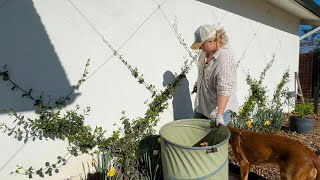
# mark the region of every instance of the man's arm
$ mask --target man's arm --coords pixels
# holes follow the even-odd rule
[[[223,115],[225,111],[225,109],[229,99],[229,96],[226,96],[218,95],[218,104],[217,102],[218,106],[218,110],[217,114],[219,115]]]

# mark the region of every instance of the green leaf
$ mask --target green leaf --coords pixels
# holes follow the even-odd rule
[[[39,175],[41,178],[44,178],[44,175],[42,171]]]
[[[40,113],[44,110],[40,108],[38,109],[36,109],[35,112],[37,114],[42,114]]]
[[[21,141],[23,137],[22,136],[18,136],[17,140],[18,138],[18,141]]]
[[[3,81],[8,81],[9,79],[9,74],[7,72],[3,72],[2,75]]]

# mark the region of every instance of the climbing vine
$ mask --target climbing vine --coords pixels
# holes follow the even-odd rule
[[[231,119],[231,124],[237,127],[244,129],[248,129],[256,131],[260,131],[271,132],[278,131],[281,127],[283,123],[284,113],[283,111],[284,105],[288,104],[289,94],[288,88],[285,87],[289,80],[289,70],[285,71],[280,81],[277,85],[271,100],[268,99],[267,92],[267,87],[263,85],[263,81],[265,78],[267,72],[271,67],[275,60],[275,56],[273,56],[272,60],[268,63],[261,73],[259,79],[254,78],[248,74],[246,80],[246,81],[249,86],[249,94],[246,98],[244,103],[242,107],[239,111],[239,115],[233,115]]]
[[[159,114],[165,110],[168,106],[168,101],[173,95],[181,79],[185,78],[190,69],[192,64],[197,58],[197,53],[193,54],[186,45],[181,35],[175,30],[175,35],[180,43],[187,51],[188,55],[182,68],[181,73],[176,76],[175,80],[163,90],[156,90],[154,85],[146,83],[142,73],[139,72],[137,67],[132,67],[123,57],[107,40],[102,37],[103,42],[107,44],[112,53],[124,64],[138,82],[146,87],[151,93],[152,102],[148,103],[148,108],[143,117],[139,117],[131,120],[127,118],[124,111],[121,120],[123,127],[121,127],[109,137],[105,139],[105,131],[100,126],[93,129],[89,126],[85,124],[85,119],[90,111],[90,107],[84,108],[82,112],[78,105],[75,109],[62,111],[62,108],[66,106],[66,101],[70,100],[70,96],[74,91],[79,89],[81,84],[85,82],[88,73],[87,68],[90,65],[88,60],[85,70],[82,77],[74,87],[70,93],[53,101],[50,97],[48,102],[44,102],[43,93],[38,97],[35,96],[31,89],[27,90],[21,87],[10,78],[7,66],[3,66],[3,71],[0,70],[0,78],[12,84],[12,90],[19,89],[22,93],[22,97],[31,99],[37,108],[36,112],[39,116],[35,119],[25,118],[24,115],[16,113],[13,109],[5,110],[14,121],[16,126],[11,127],[3,123],[0,126],[0,130],[20,141],[28,142],[30,140],[41,140],[49,138],[68,141],[68,152],[66,155],[57,157],[57,162],[53,163],[46,162],[44,167],[37,169],[19,166],[14,173],[27,175],[31,178],[35,174],[41,177],[47,175],[51,176],[53,172],[59,173],[58,168],[66,164],[68,159],[67,157],[76,156],[81,153],[87,153],[91,150],[96,147],[102,152],[106,150],[119,161],[126,170],[125,172],[127,176],[132,177],[136,175],[137,167],[137,159],[136,152],[138,143],[145,137],[153,133],[153,127],[159,122]],[[50,104],[55,101],[54,105]]]
[[[143,117],[139,117],[131,120],[125,116],[125,114],[123,111],[123,116],[121,119],[123,126],[116,131],[114,131],[111,137],[106,140],[109,145],[109,149],[113,156],[119,157],[116,160],[126,168],[126,176],[134,178],[139,178],[139,174],[135,173],[138,171],[138,158],[136,153],[138,146],[139,142],[146,137],[153,134],[153,127],[156,126],[159,120],[159,114],[165,110],[168,106],[168,100],[172,97],[175,92],[176,87],[179,85],[179,81],[184,78],[190,69],[190,64],[186,61],[183,67],[181,72],[171,84],[169,84],[165,90],[160,92],[155,95],[153,101],[148,104],[148,108]]]
[[[123,127],[116,131],[109,137],[105,139],[105,131],[100,126],[93,129],[89,126],[85,124],[85,118],[90,111],[90,107],[84,108],[82,113],[79,112],[81,108],[77,105],[75,109],[62,111],[62,107],[66,107],[66,101],[70,100],[70,96],[74,91],[79,89],[82,83],[84,83],[88,73],[88,68],[90,61],[86,62],[86,67],[82,76],[78,83],[71,92],[64,96],[57,99],[54,106],[50,106],[51,98],[48,103],[43,101],[43,92],[38,98],[32,93],[32,89],[26,90],[13,81],[10,77],[7,65],[5,65],[0,73],[3,81],[8,82],[12,84],[12,90],[17,89],[22,92],[22,98],[28,98],[34,102],[33,105],[37,107],[36,113],[39,115],[36,119],[25,118],[25,116],[16,112],[12,109],[8,110],[4,110],[13,119],[16,126],[11,127],[3,123],[0,126],[1,131],[20,141],[26,142],[30,140],[41,140],[50,138],[53,139],[66,140],[68,143],[68,153],[64,156],[57,156],[57,162],[53,163],[46,162],[44,167],[37,169],[32,167],[26,168],[19,166],[13,173],[23,174],[32,178],[35,174],[41,177],[47,175],[51,176],[53,172],[58,173],[60,167],[67,163],[66,155],[77,156],[81,153],[87,153],[95,147],[102,151],[109,150],[113,156],[118,156],[118,160],[126,167],[126,172],[129,177],[135,174],[131,172],[137,171],[137,158],[135,154],[139,142],[145,137],[153,133],[153,128],[159,120],[159,114],[165,110],[168,106],[167,100],[171,99],[175,91],[175,88],[179,85],[179,81],[184,78],[189,71],[191,67],[194,57],[189,62],[186,58],[184,65],[181,69],[181,72],[172,83],[167,86],[165,90],[161,91],[152,91],[153,101],[148,104],[148,108],[144,116],[131,120],[125,117],[124,113],[121,119]],[[132,73],[132,76],[140,79],[139,83],[143,82],[141,76],[137,76],[137,73]],[[138,72],[136,67],[134,72]]]
[[[49,103],[53,100],[49,98],[48,102],[43,102],[43,92],[37,99],[31,90],[25,90],[16,83],[10,78],[8,69],[6,65],[3,67],[3,71],[0,71],[0,75],[3,81],[11,83],[12,86],[11,91],[17,89],[22,92],[21,98],[28,98],[34,102],[33,105],[37,107],[36,112],[39,116],[34,119],[27,118],[23,115],[16,112],[12,109],[3,111],[8,113],[9,116],[14,119],[15,126],[11,127],[4,123],[0,123],[0,128],[2,132],[20,141],[23,140],[25,144],[30,140],[41,140],[50,138],[52,139],[67,140],[69,144],[68,149],[67,147],[68,153],[64,156],[58,156],[56,163],[45,162],[45,168],[35,169],[31,167],[26,169],[19,165],[17,169],[14,173],[24,174],[29,176],[31,179],[33,174],[36,174],[43,178],[45,174],[52,175],[52,172],[59,172],[59,167],[66,164],[68,160],[64,158],[69,154],[73,156],[78,156],[79,153],[88,153],[90,149],[99,144],[104,136],[104,132],[101,127],[97,127],[93,130],[90,126],[84,124],[85,118],[90,111],[89,107],[85,108],[82,113],[79,113],[81,107],[77,106],[74,110],[67,110],[63,113],[62,108],[66,106],[66,101],[70,100],[70,96],[84,83],[88,73],[88,68],[90,61],[89,59],[86,64],[85,69],[82,76],[78,82],[66,96],[60,97],[54,101],[54,106]]]
[[[266,107],[267,99],[266,92],[267,94],[267,89],[262,83],[266,75],[266,73],[271,67],[275,60],[275,56],[273,56],[272,59],[262,71],[258,80],[253,78],[252,78],[250,74],[247,75],[246,80],[247,84],[250,86],[248,98],[247,96],[246,99],[243,105],[243,107],[239,114],[239,118],[242,119],[246,119],[250,118],[251,114],[254,110],[254,108],[259,107]]]

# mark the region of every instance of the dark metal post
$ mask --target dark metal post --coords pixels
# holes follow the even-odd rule
[[[317,59],[315,64],[316,66],[316,68],[314,68],[315,72],[315,78],[314,83],[315,81],[314,88],[314,111],[317,115],[318,113],[319,101],[320,81],[320,59]]]
[[[318,80],[318,85],[316,86],[315,87],[314,102],[314,111],[317,115],[318,113],[318,108],[319,104],[318,106],[319,102],[319,82]]]

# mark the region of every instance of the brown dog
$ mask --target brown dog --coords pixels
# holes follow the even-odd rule
[[[241,180],[247,180],[250,168],[250,164],[256,164],[271,163],[279,165],[280,169],[281,179],[292,180],[320,180],[320,160],[318,156],[311,150],[307,147],[301,143],[295,140],[284,137],[279,135],[242,130],[229,126],[227,126],[231,133],[230,142],[233,151],[240,164]]]

